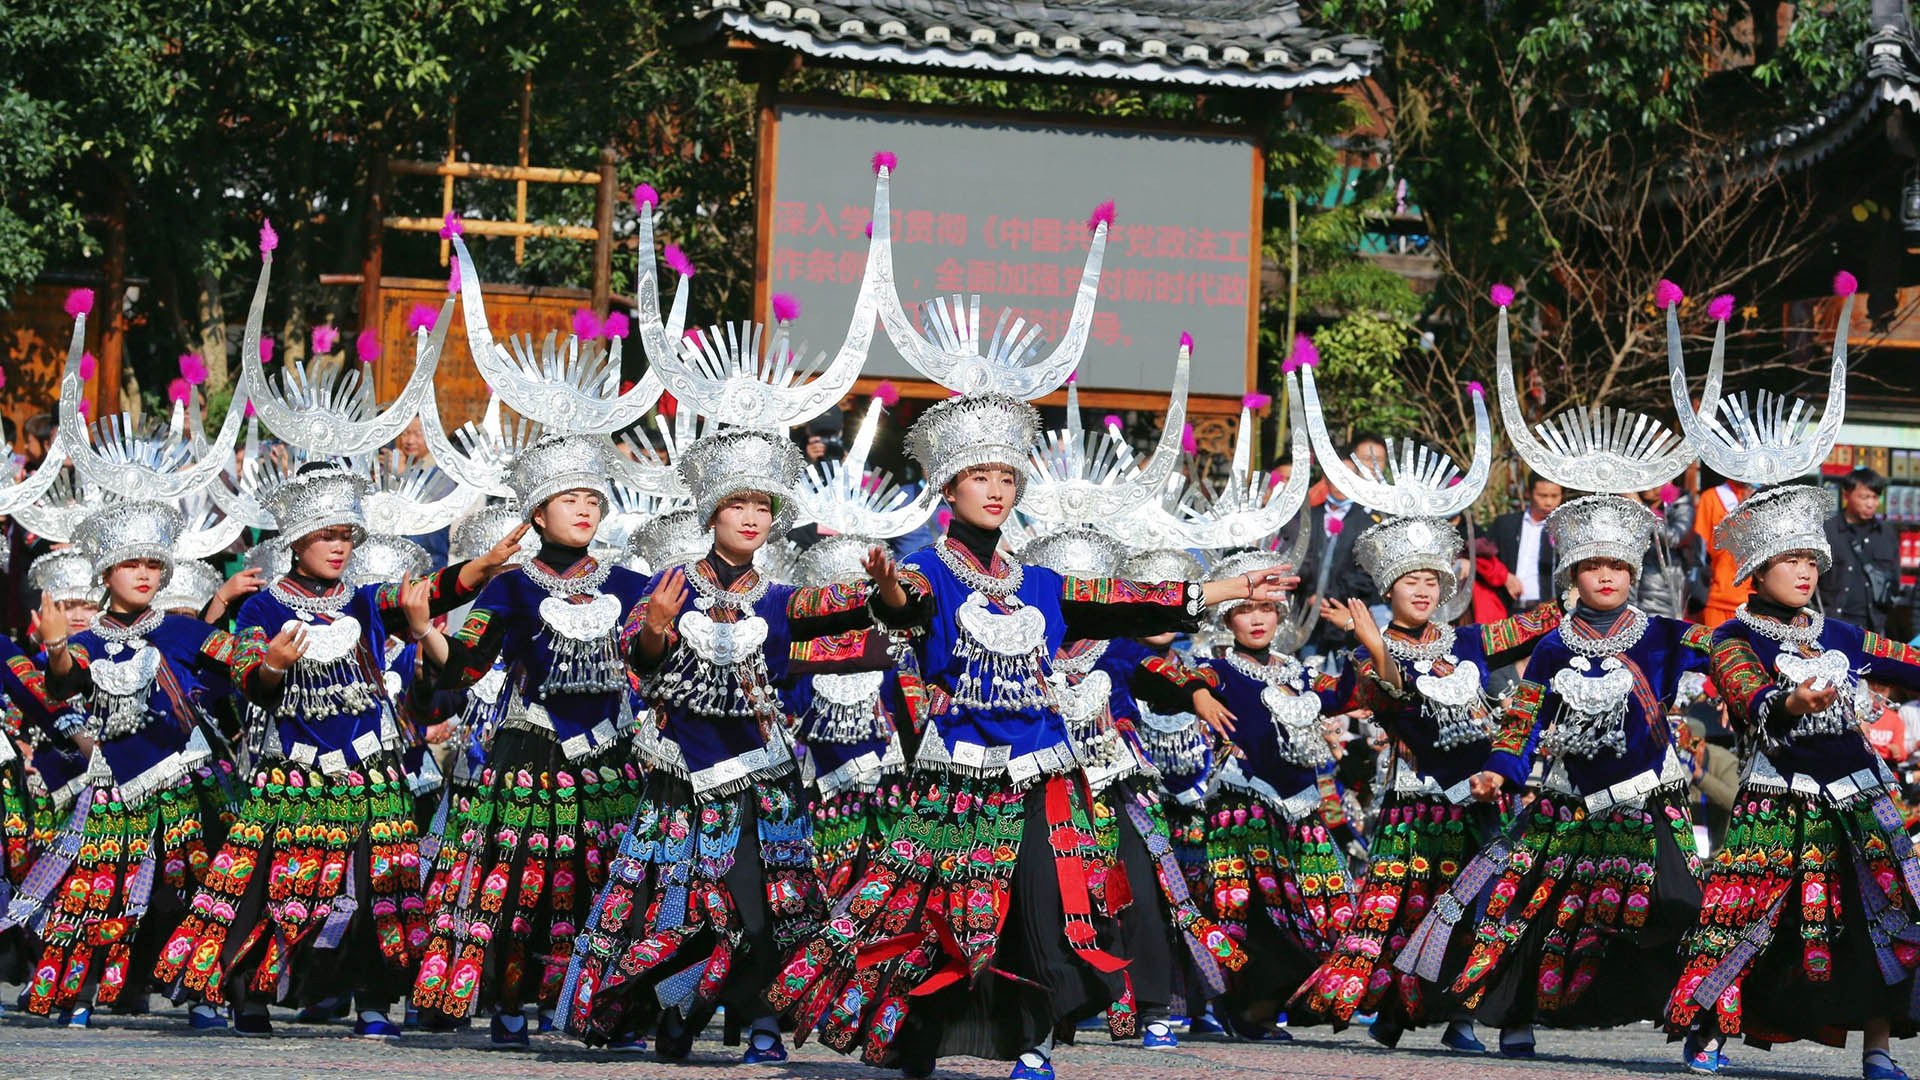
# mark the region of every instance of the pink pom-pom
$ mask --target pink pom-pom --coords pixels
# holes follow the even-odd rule
[[[772,296],[771,306],[774,319],[778,322],[792,322],[800,315],[800,306],[796,298],[789,294],[777,293]]]
[[[86,288],[76,288],[69,291],[64,301],[64,310],[69,317],[77,317],[89,313],[94,303],[95,295],[93,290]]]
[[[1195,346],[1194,340],[1190,332],[1183,331],[1178,342],[1180,347],[1189,351],[1193,350]]]
[[[1123,424],[1121,417],[1116,414],[1105,414],[1103,421],[1103,426],[1110,429],[1121,428]]]
[[[175,378],[170,383],[168,389],[169,400],[173,402],[186,402],[191,394],[191,386],[185,378]]]
[[[659,201],[658,193],[650,184],[642,183],[633,188],[632,201],[637,213],[644,208],[657,206]]]
[[[1680,498],[1681,492],[1677,486],[1669,482],[1661,486],[1658,492],[1658,497],[1663,505],[1671,505]]]
[[[269,220],[263,219],[259,235],[259,248],[263,257],[276,249],[279,243],[279,239]]]
[[[250,399],[246,403],[243,418],[250,418],[257,414],[254,406]]]
[[[1342,530],[1344,526],[1344,520],[1340,518],[1334,518],[1330,517],[1326,519],[1325,526],[1330,536],[1337,536]]]
[[[943,531],[948,529],[952,520],[953,515],[951,509],[942,506],[937,512],[935,516],[938,527]]]
[[[1679,286],[1670,280],[1662,279],[1657,284],[1654,291],[1655,303],[1658,308],[1664,309],[1678,303],[1684,299],[1684,292]]]
[[[77,403],[77,411],[83,417],[89,416],[91,407],[89,400],[83,399]]]
[[[1493,285],[1490,290],[1490,299],[1495,306],[1502,308],[1509,307],[1512,303],[1515,295],[1513,289],[1502,283]]]
[[[417,303],[410,310],[406,325],[407,333],[412,334],[423,329],[429,329],[435,324],[437,316],[434,308],[428,305]]]
[[[83,353],[78,366],[79,375],[83,381],[92,379],[97,369],[97,362],[95,357],[90,353]]]
[[[1847,271],[1843,270],[1834,275],[1833,290],[1836,295],[1842,297],[1850,296],[1857,292],[1858,282],[1854,275]]]
[[[186,353],[179,357],[178,365],[181,377],[190,385],[197,386],[204,384],[209,374],[207,366],[203,358],[195,353]]]
[[[1470,395],[1477,396],[1484,396],[1485,390],[1483,384],[1477,380],[1468,382],[1468,390]]]
[[[381,351],[381,344],[378,334],[372,328],[361,330],[356,339],[356,353],[358,360],[362,363],[371,363],[379,358]]]
[[[6,382],[6,377],[4,368],[0,368],[0,389],[4,389]]]
[[[583,340],[591,340],[604,336],[604,323],[591,309],[583,308],[575,311],[572,317],[572,327],[574,335]]]
[[[1714,320],[1722,322],[1729,320],[1735,310],[1735,297],[1731,294],[1720,294],[1712,299],[1708,306],[1708,315]]]
[[[1116,218],[1116,205],[1111,199],[1098,205],[1087,220],[1087,228],[1090,233],[1096,232],[1101,225],[1105,225],[1111,228]]]
[[[1184,453],[1192,454],[1197,452],[1197,440],[1191,423],[1184,424],[1181,439],[1181,448]]]
[[[1319,359],[1317,347],[1311,338],[1304,334],[1296,334],[1288,359],[1283,364],[1283,371],[1294,371],[1300,368],[1317,366]]]
[[[666,244],[664,251],[664,258],[669,267],[682,277],[692,277],[696,272],[696,268],[690,259],[679,246],[672,244]]]
[[[449,275],[447,285],[447,290],[450,295],[456,294],[460,291],[461,281],[461,263],[456,259],[449,262]]]
[[[865,235],[867,239],[871,240],[874,226],[872,221],[868,221],[865,226]]]
[[[463,235],[463,223],[459,215],[453,211],[449,211],[444,215],[442,228],[438,231],[441,239],[449,239],[454,236]]]
[[[1243,408],[1254,410],[1264,409],[1271,404],[1271,396],[1266,394],[1257,392],[1244,395],[1242,400]]]
[[[1077,383],[1077,377],[1078,373],[1077,367],[1068,374],[1066,382],[1071,385]]]
[[[275,350],[275,342],[271,339],[262,339],[259,348],[259,356],[262,363],[264,364],[272,361]]]
[[[883,381],[875,386],[872,396],[879,401],[886,407],[891,408],[898,404],[901,396],[897,387],[889,381]]]
[[[312,352],[317,355],[323,355],[334,350],[340,340],[340,333],[337,327],[330,324],[322,324],[313,328],[311,332],[311,342]]]
[[[607,317],[603,325],[604,335],[609,338],[626,338],[630,332],[630,323],[628,317],[622,312],[612,312]]]
[[[876,175],[884,168],[890,172],[897,170],[897,157],[893,152],[882,150],[874,153],[871,160],[873,170]]]

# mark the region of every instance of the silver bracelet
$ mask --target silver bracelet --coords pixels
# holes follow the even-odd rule
[[[287,675],[287,669],[276,666],[267,660],[263,659],[261,665],[265,670],[274,674],[282,676]]]

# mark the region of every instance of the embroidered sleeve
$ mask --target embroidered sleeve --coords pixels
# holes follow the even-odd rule
[[[231,660],[232,681],[249,701],[264,708],[272,707],[278,700],[280,687],[268,688],[261,683],[259,667],[264,663],[268,640],[262,628],[257,626],[247,626],[238,629],[232,637]]]
[[[1068,639],[1107,640],[1122,637],[1148,636],[1169,631],[1190,631],[1197,628],[1204,609],[1201,585],[1181,581],[1149,583],[1117,578],[1080,578],[1063,576],[1061,598]]]
[[[1136,699],[1161,712],[1176,713],[1193,711],[1193,694],[1199,690],[1218,691],[1220,683],[1218,673],[1203,665],[1189,666],[1164,657],[1149,656],[1133,667],[1128,676],[1128,688]]]
[[[1320,672],[1315,672],[1311,681],[1310,690],[1320,699],[1322,715],[1333,716],[1350,711],[1358,705],[1356,686],[1350,677],[1338,677]]]
[[[1479,626],[1481,642],[1489,669],[1504,666],[1529,655],[1540,639],[1560,624],[1562,616],[1561,606],[1556,603],[1547,603],[1499,621]]]
[[[1353,672],[1355,703],[1373,712],[1377,723],[1390,728],[1410,710],[1410,703],[1415,701],[1415,696],[1407,685],[1397,689],[1383,681],[1369,653],[1359,649],[1354,663],[1348,664],[1348,669]]]
[[[216,629],[207,635],[200,645],[199,654],[207,660],[224,668],[231,669],[235,645],[234,636],[226,631]]]
[[[908,601],[904,608],[891,609],[882,603],[870,582],[795,588],[789,596],[786,607],[790,636],[797,640],[869,628],[880,622],[890,629],[902,629],[926,624],[927,618],[926,596],[930,595],[923,576],[915,575],[916,580],[909,580],[903,567],[900,579]]]
[[[1514,691],[1509,704],[1498,719],[1492,742],[1494,754],[1503,754],[1524,760],[1528,753],[1528,746],[1537,727],[1546,696],[1546,687],[1531,681],[1522,681]]]
[[[871,629],[861,629],[792,642],[789,651],[789,674],[793,676],[824,673],[839,673],[870,670],[887,670],[895,666],[886,633]]]
[[[903,669],[898,672],[898,683],[908,724],[900,724],[901,717],[894,718],[896,731],[911,730],[916,736],[923,732],[930,702],[927,684],[917,672]]]
[[[440,570],[432,576],[433,585],[429,595],[429,608],[432,615],[443,615],[476,597],[481,589],[464,589],[460,583],[460,571],[466,565],[465,561]],[[403,632],[407,626],[406,616],[401,606],[403,583],[390,583],[377,586],[374,599],[376,609],[388,633],[393,634]]]
[[[21,738],[24,724],[24,719],[20,708],[9,699],[0,699],[4,704],[4,709],[0,709],[0,729],[6,736],[17,739]]]
[[[1771,670],[1760,659],[1750,643],[1736,634],[1729,634],[1712,647],[1712,678],[1727,703],[1730,717],[1749,731],[1763,726],[1770,699],[1779,693]]]
[[[458,630],[448,636],[448,651],[445,663],[435,681],[436,690],[448,690],[469,686],[491,670],[503,647],[508,621],[502,614],[491,609],[477,606],[470,611]]]
[[[1865,667],[1876,680],[1894,684],[1909,690],[1920,690],[1920,652],[1897,640],[1869,631],[1864,633],[1861,649],[1868,661]]]
[[[17,653],[7,659],[6,664],[11,684],[7,688],[9,698],[17,698],[17,691],[24,691],[33,702],[49,713],[57,711],[58,707],[48,694],[44,672],[26,655]]]

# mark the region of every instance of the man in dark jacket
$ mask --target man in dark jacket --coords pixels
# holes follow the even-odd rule
[[[1898,530],[1878,515],[1885,479],[1869,468],[1856,468],[1841,478],[1842,510],[1825,522],[1825,533],[1834,558],[1831,570],[1820,575],[1819,592],[1824,614],[1884,634],[1888,615],[1893,606],[1900,575]]]
[[[1296,603],[1316,602],[1313,598],[1343,601],[1354,597],[1375,605],[1380,602],[1370,577],[1352,553],[1359,536],[1381,519],[1328,482],[1326,501],[1299,516],[1282,534],[1280,546],[1284,548],[1294,539],[1291,530],[1302,526],[1311,529],[1296,599]],[[1338,667],[1343,658],[1337,656],[1352,648],[1356,640],[1350,631],[1320,619],[1303,653],[1325,655],[1331,659],[1330,669]],[[1350,467],[1364,475],[1376,475],[1385,467],[1387,450],[1384,440],[1372,435],[1355,435],[1345,456]]]
[[[1545,520],[1562,501],[1563,491],[1559,485],[1536,474],[1528,477],[1525,508],[1497,516],[1487,532],[1498,550],[1500,559],[1508,568],[1516,585],[1513,595],[1520,608],[1526,609],[1554,600],[1553,574],[1554,558],[1552,544],[1545,528]]]

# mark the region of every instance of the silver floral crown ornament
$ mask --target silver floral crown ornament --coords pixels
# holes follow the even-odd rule
[[[926,479],[926,490],[937,493],[951,480],[968,469],[1000,464],[1016,473],[1016,499],[1025,492],[1030,454],[1041,429],[1038,411],[1018,397],[998,392],[983,392],[948,398],[926,409],[909,430],[905,449],[920,467]]]
[[[1832,557],[1824,526],[1833,509],[1833,498],[1827,489],[1805,485],[1784,485],[1761,492],[1743,501],[1714,528],[1714,545],[1731,553],[1736,561],[1735,583],[1746,581],[1769,561],[1790,552],[1807,551],[1814,553],[1821,573],[1831,569]]]
[[[858,583],[868,579],[864,563],[869,552],[878,542],[877,538],[844,533],[827,537],[800,552],[795,561],[793,575],[795,583],[814,586]]]
[[[769,496],[774,507],[770,536],[781,537],[792,527],[796,514],[794,493],[805,471],[804,456],[784,432],[736,429],[701,438],[683,453],[677,465],[686,486],[693,494],[694,510],[703,527],[729,498],[751,491]]]
[[[627,542],[630,555],[644,564],[649,573],[661,573],[672,567],[696,562],[707,554],[711,546],[704,519],[691,507],[664,513],[635,530]]]
[[[1463,548],[1462,537],[1447,520],[1436,517],[1421,516],[1389,519],[1373,525],[1360,535],[1354,549],[1354,556],[1372,579],[1377,593],[1386,595],[1395,581],[1410,573],[1423,570],[1435,573],[1440,585],[1440,603],[1444,604],[1454,596],[1459,585],[1454,565]]]
[[[1508,286],[1494,285],[1489,296],[1498,309],[1496,354],[1499,403],[1508,439],[1532,472],[1566,488],[1610,494],[1624,494],[1660,487],[1687,469],[1697,453],[1692,443],[1643,414],[1608,407],[1570,408],[1530,429],[1522,410],[1516,383],[1509,334],[1509,310],[1514,294]],[[1721,316],[1715,333],[1713,369],[1702,407],[1711,412],[1719,392],[1719,371],[1725,347],[1725,317]],[[1679,349],[1677,334],[1670,338],[1670,351]],[[1723,299],[1730,312],[1731,296]]]
[[[1163,488],[1182,458],[1181,442],[1185,421],[1193,340],[1183,332],[1178,349],[1175,372],[1163,425],[1155,450],[1144,466],[1136,461],[1134,450],[1115,430],[1104,428],[1089,433],[1083,429],[1076,381],[1068,380],[1065,429],[1047,431],[1032,452],[1020,510],[1039,527],[1060,527],[1105,522],[1127,515],[1154,498]]]
[[[349,558],[343,575],[351,589],[370,584],[399,583],[422,577],[432,569],[432,559],[428,552],[416,542],[397,535],[373,533],[357,544]]]
[[[1199,582],[1206,578],[1206,566],[1198,557],[1187,551],[1175,548],[1157,548],[1130,553],[1122,558],[1116,570],[1117,576],[1130,580],[1152,582],[1174,581]]]
[[[1091,238],[1071,317],[1059,343],[1045,357],[1040,354],[1042,328],[1003,309],[984,352],[981,346],[981,296],[937,298],[923,308],[929,334],[916,330],[898,296],[891,253],[890,179],[898,160],[889,152],[874,155],[875,187],[869,267],[878,296],[880,318],[893,345],[907,361],[929,378],[964,395],[994,390],[1028,401],[1058,389],[1078,366],[1088,342],[1113,209],[1111,202],[1100,206],[1088,222]]]
[[[1482,387],[1477,382],[1468,385],[1474,408],[1475,428],[1472,463],[1463,478],[1449,455],[1412,440],[1388,439],[1385,475],[1360,476],[1336,453],[1325,422],[1311,365],[1299,368],[1309,431],[1324,474],[1335,487],[1363,505],[1381,513],[1395,516],[1448,518],[1469,508],[1484,489],[1491,467],[1491,430]]]
[[[207,563],[198,559],[186,559],[175,564],[170,581],[155,596],[151,605],[153,609],[164,612],[177,611],[189,611],[197,614],[205,608],[225,582],[220,572]]]
[[[572,490],[587,490],[599,495],[603,512],[610,501],[608,451],[605,439],[589,435],[559,435],[551,433],[543,436],[514,459],[509,471],[509,480],[526,520],[531,521],[534,514],[553,496]]]
[[[1637,501],[1617,495],[1604,494],[1588,496],[1563,503],[1546,519],[1545,526],[1555,548],[1555,589],[1565,589],[1579,564],[1587,559],[1602,558],[1617,560],[1628,565],[1636,578],[1659,523],[1658,516]]]
[[[58,603],[81,601],[99,603],[101,590],[91,559],[85,551],[78,548],[66,548],[42,554],[33,561],[27,572],[27,584],[46,599]]]
[[[1210,582],[1244,579],[1248,574],[1272,568],[1277,560],[1271,551],[1252,550],[1227,553],[1215,561],[1209,571],[1206,580]],[[1214,621],[1217,626],[1224,626],[1227,615],[1248,601],[1244,598],[1224,601],[1214,607]],[[1286,617],[1292,598],[1290,594],[1282,594],[1273,601],[1282,618]]]
[[[1698,413],[1689,400],[1686,372],[1680,347],[1677,311],[1680,289],[1663,280],[1655,298],[1666,305],[1671,391],[1682,430],[1698,451],[1701,463],[1731,479],[1755,485],[1780,484],[1816,471],[1834,447],[1844,415],[1848,335],[1858,282],[1844,270],[1835,277],[1834,290],[1843,300],[1833,342],[1827,401],[1817,423],[1807,402],[1762,390],[1750,401],[1744,392],[1710,401],[1706,396]],[[1709,394],[1719,389],[1716,379],[1723,361],[1719,344],[1725,319],[1716,335],[1715,363],[1708,377]]]
[[[471,512],[452,525],[449,541],[449,560],[456,562],[467,561],[485,554],[526,520],[517,503],[509,501],[488,505]],[[530,531],[522,540],[518,554],[508,561],[513,564],[523,562],[538,546]]]
[[[918,499],[898,488],[889,472],[868,470],[868,461],[884,409],[882,398],[874,396],[842,461],[823,461],[809,465],[793,491],[797,520],[830,532],[858,537],[868,544],[908,534],[923,525],[937,503],[937,493],[924,493]]]
[[[1075,524],[1049,531],[1027,542],[1018,555],[1019,562],[1046,567],[1064,576],[1087,578],[1111,577],[1115,574],[1126,551],[1123,544],[1106,532],[1087,524]]]
[[[609,491],[611,497],[590,547],[590,554],[602,561],[623,561],[629,558],[631,537],[637,530],[664,513],[687,506],[687,500],[679,498],[665,498],[639,491],[616,474]]]
[[[316,462],[302,466],[290,477],[267,492],[264,499],[265,508],[274,516],[284,544],[290,544],[315,532],[337,526],[348,526],[353,529],[356,544],[368,534],[363,502],[372,487],[366,478],[334,462]]]
[[[1284,377],[1288,400],[1293,468],[1288,480],[1277,488],[1269,485],[1267,473],[1252,468],[1252,437],[1257,425],[1252,414],[1255,405],[1265,406],[1255,394],[1244,397],[1227,483],[1216,491],[1202,481],[1195,493],[1181,508],[1184,515],[1179,522],[1184,546],[1213,549],[1255,546],[1278,531],[1304,507],[1311,482],[1312,453],[1297,374],[1289,373]],[[1303,550],[1292,554],[1292,564],[1296,566]]]
[[[89,556],[96,578],[102,580],[112,567],[134,560],[157,560],[164,564],[161,588],[165,587],[172,574],[175,560],[174,548],[185,523],[179,510],[167,503],[155,501],[126,501],[104,506],[81,522],[75,536],[75,544]]]
[[[636,276],[637,301],[633,317],[650,368],[629,390],[621,392],[622,338],[610,334],[605,345],[570,334],[562,345],[557,331],[548,331],[536,356],[532,334],[509,338],[511,350],[494,339],[487,321],[482,286],[470,254],[457,228],[448,231],[460,272],[459,286],[472,359],[491,388],[517,412],[560,434],[608,434],[634,424],[658,402],[663,386],[659,375],[663,364],[670,363],[685,323],[691,266],[676,261],[682,276],[669,317],[661,319],[654,249],[653,210],[657,197],[644,187],[636,196],[641,254]]]

